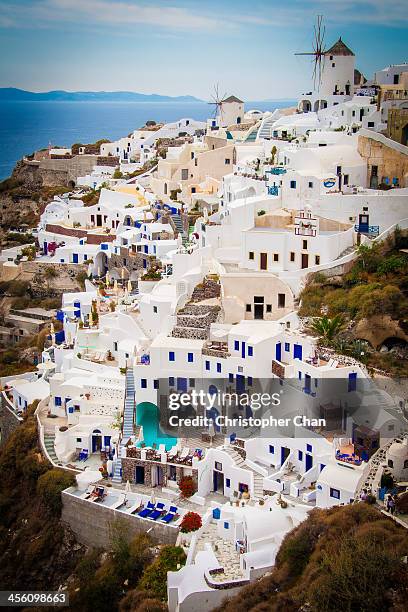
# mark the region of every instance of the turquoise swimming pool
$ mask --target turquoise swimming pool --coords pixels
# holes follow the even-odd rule
[[[159,420],[158,407],[151,403],[145,402],[137,405],[136,414],[136,424],[143,427],[144,445],[152,447],[154,443],[158,449],[160,444],[165,445],[166,450],[170,450],[177,442],[177,438],[168,435],[162,432],[159,427]],[[138,442],[138,446],[142,445]]]

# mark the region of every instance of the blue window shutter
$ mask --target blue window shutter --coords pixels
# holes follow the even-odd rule
[[[253,348],[252,346],[248,346],[248,356],[253,356]]]
[[[175,379],[173,378],[175,377],[169,377],[169,386],[174,386]]]
[[[234,343],[234,350],[237,350],[238,352],[239,348],[239,341],[235,340]]]
[[[169,354],[169,361],[174,362],[175,360],[175,353],[172,351],[170,351]]]
[[[188,362],[191,363],[193,362],[194,358],[194,357],[193,353],[188,353]]]
[[[206,360],[205,364],[205,368],[208,372],[210,369],[210,361]]]
[[[217,363],[217,373],[221,373],[222,369],[221,363]]]

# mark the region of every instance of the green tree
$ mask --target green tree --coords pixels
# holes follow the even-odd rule
[[[316,333],[323,341],[330,344],[340,331],[343,325],[343,320],[341,316],[337,315],[332,318],[330,318],[325,315],[318,319],[314,320],[311,326],[312,331]]]

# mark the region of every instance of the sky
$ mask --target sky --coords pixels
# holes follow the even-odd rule
[[[317,14],[323,14],[326,28],[325,39],[327,49],[340,36],[356,54],[356,66],[370,79],[374,71],[390,64],[408,61],[408,0],[257,0],[118,0],[0,0],[0,87],[17,87],[34,91],[47,91],[53,89],[100,91],[124,90],[167,95],[192,95],[208,100],[212,95],[215,83],[219,83],[220,93],[234,94],[246,100],[295,98],[303,91],[311,89],[311,58],[294,56],[295,52],[311,50],[314,24]]]

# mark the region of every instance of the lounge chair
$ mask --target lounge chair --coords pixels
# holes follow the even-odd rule
[[[179,457],[180,460],[184,460],[189,456],[189,452],[190,452],[188,447],[184,447]]]
[[[125,494],[121,494],[119,498],[111,507],[113,509],[119,509],[124,505],[126,504],[126,496]]]
[[[139,512],[143,507],[143,503],[142,505],[141,500],[140,497],[137,501],[136,499],[132,506],[128,509],[129,514],[135,514]]]
[[[149,501],[146,507],[141,510],[138,514],[139,517],[145,518],[155,509],[155,505],[151,502]]]
[[[178,511],[177,507],[173,506],[170,506],[169,512],[159,520],[163,521],[161,522],[170,523],[177,515],[178,517]]]
[[[172,460],[173,459],[177,456],[178,452],[178,448],[179,447],[175,446],[171,448],[167,455],[168,460]]]
[[[152,520],[157,520],[157,518],[161,516],[165,511],[164,510],[165,504],[160,502],[158,503],[157,504],[155,510],[150,514],[146,517]]]

